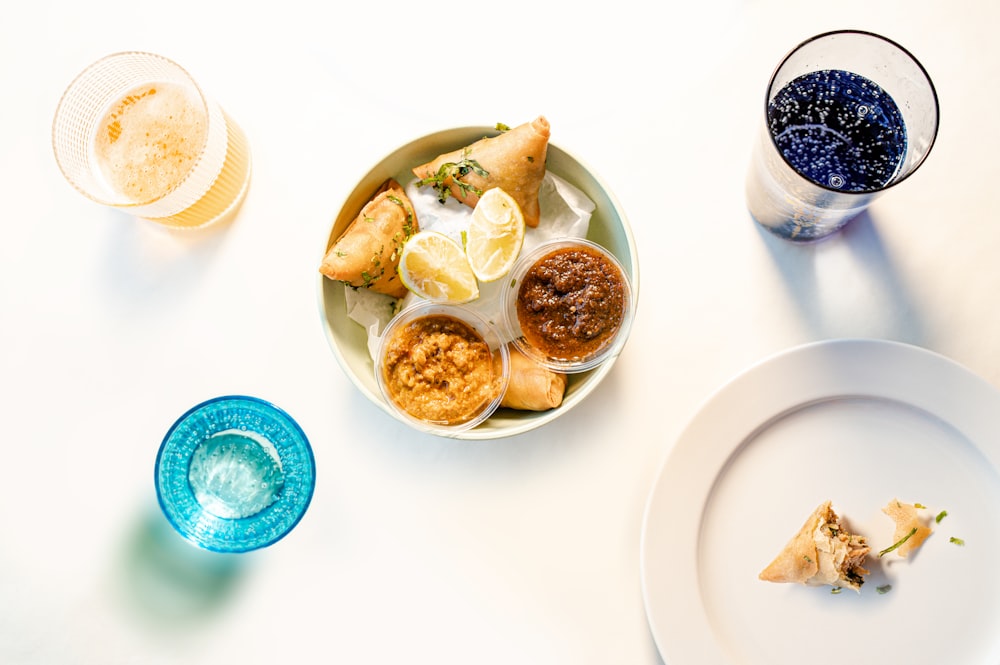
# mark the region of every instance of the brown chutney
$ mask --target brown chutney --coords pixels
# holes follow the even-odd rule
[[[574,246],[554,250],[537,260],[524,275],[519,286],[516,308],[518,321],[525,341],[540,352],[553,359],[571,361],[584,361],[594,356],[611,343],[623,322],[626,311],[626,289],[621,271],[614,263],[597,251],[585,246]]]
[[[433,423],[453,425],[469,421],[483,411],[497,395],[499,370],[494,366],[493,354],[483,337],[470,325],[453,317],[441,314],[419,317],[394,332],[388,342],[382,361],[383,378],[390,397],[400,408],[415,418]]]

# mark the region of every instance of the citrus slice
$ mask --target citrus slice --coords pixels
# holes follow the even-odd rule
[[[461,245],[449,237],[439,232],[424,230],[413,235],[404,244],[398,269],[401,280],[408,290],[425,299],[438,302],[465,303],[479,297],[478,283]]]
[[[525,232],[525,221],[518,203],[506,192],[498,187],[486,191],[480,198],[473,211],[467,233],[466,246],[466,254],[473,273],[481,282],[492,282],[504,276],[510,271],[522,248]]]

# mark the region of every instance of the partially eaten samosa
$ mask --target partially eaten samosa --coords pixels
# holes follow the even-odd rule
[[[418,222],[412,205],[403,188],[395,181],[390,179],[379,190],[326,253],[319,270],[323,275],[354,287],[365,288],[397,298],[404,296],[408,292],[399,277],[397,271],[404,242],[418,230]]]
[[[533,121],[502,132],[495,137],[485,137],[465,147],[439,156],[432,161],[416,167],[412,171],[419,179],[418,186],[433,185],[438,192],[441,201],[451,196],[474,209],[483,192],[498,186],[512,196],[521,208],[527,227],[537,227],[540,221],[539,190],[546,171],[546,159],[550,129],[547,118],[540,116]]]
[[[813,586],[827,585],[850,588],[859,591],[864,581],[863,576],[869,573],[863,566],[870,549],[864,536],[849,533],[831,507],[831,501],[826,501],[813,512],[797,534],[790,540],[779,554],[759,575],[760,580],[782,583],[798,583]]]

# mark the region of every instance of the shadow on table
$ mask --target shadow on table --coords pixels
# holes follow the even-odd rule
[[[755,225],[783,278],[783,282],[809,331],[819,337],[885,337],[920,345],[925,341],[925,326],[914,305],[913,297],[896,268],[870,213],[867,209],[854,219],[841,231],[826,239],[813,243],[797,243],[777,237],[749,218],[749,222]],[[848,273],[836,264],[850,262]]]
[[[148,220],[136,219],[118,210],[111,210],[107,213],[118,218],[112,226],[106,249],[107,254],[102,279],[108,291],[127,312],[142,307],[160,309],[165,304],[182,297],[197,288],[227,234],[228,229],[235,223],[235,215],[203,229],[168,229]]]
[[[156,507],[145,511],[131,533],[127,534],[117,574],[130,614],[143,622],[166,632],[187,631],[206,622],[230,603],[241,582],[246,565],[246,555],[215,553],[195,547],[177,534]]]

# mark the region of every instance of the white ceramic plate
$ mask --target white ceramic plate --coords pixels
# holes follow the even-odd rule
[[[898,343],[869,340],[839,340],[805,345],[773,357],[746,371],[709,398],[678,439],[658,476],[646,505],[640,551],[643,595],[651,631],[666,665],[764,665],[874,663],[996,665],[1000,659],[1000,392],[967,370],[933,352]],[[872,572],[860,593],[758,581],[758,573],[773,559],[817,505],[828,498],[854,531],[866,534],[874,552],[891,545],[894,525],[880,509],[893,498],[927,505],[929,514],[948,513],[921,548],[907,560],[893,555],[869,559]],[[964,538],[964,547],[950,542],[950,537]],[[876,586],[892,586],[886,594],[877,593]]]
[[[630,227],[619,203],[592,171],[564,150],[550,143],[547,152],[547,169],[582,190],[596,205],[590,224],[588,238],[610,250],[622,263],[632,282],[634,307],[638,297],[639,279],[636,247]],[[487,135],[495,135],[496,131],[487,127],[467,127],[442,131],[413,141],[384,158],[365,175],[345,201],[333,225],[323,254],[340,235],[379,186],[391,176],[404,185],[413,178],[410,169],[442,154],[469,144]],[[325,333],[338,362],[355,385],[366,397],[393,417],[398,417],[382,399],[375,380],[373,363],[367,349],[366,331],[347,316],[343,286],[320,275],[318,279],[319,306]],[[495,439],[532,430],[568,413],[596,387],[613,366],[614,357],[594,370],[570,376],[563,404],[555,410],[534,412],[500,409],[481,425],[455,436],[464,439]]]

